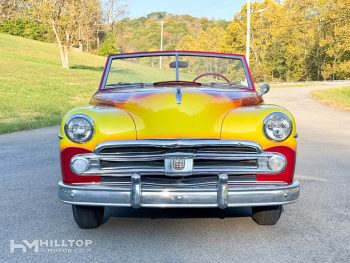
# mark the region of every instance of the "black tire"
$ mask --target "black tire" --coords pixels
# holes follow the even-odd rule
[[[73,212],[73,216],[75,221],[79,227],[80,228],[85,229],[89,229],[96,228],[103,224],[104,214],[104,207],[94,206],[84,206],[74,205],[72,206]]]
[[[279,206],[270,206],[256,207],[252,207],[252,217],[255,222],[260,225],[275,225],[278,221],[281,215],[282,211],[282,205],[277,205]]]

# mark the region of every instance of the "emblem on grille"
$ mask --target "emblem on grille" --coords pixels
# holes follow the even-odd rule
[[[185,159],[183,158],[174,158],[172,161],[172,165],[175,170],[183,170],[185,167]]]
[[[172,176],[188,176],[192,175],[193,167],[193,154],[178,152],[180,153],[171,153],[165,154],[164,163],[164,169],[165,175]]]

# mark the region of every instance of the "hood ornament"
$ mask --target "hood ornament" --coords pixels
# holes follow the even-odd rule
[[[177,104],[181,104],[182,100],[182,94],[181,87],[177,87],[176,96],[176,100]]]

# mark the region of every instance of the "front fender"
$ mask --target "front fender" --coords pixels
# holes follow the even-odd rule
[[[81,148],[86,150],[93,151],[98,144],[104,141],[115,140],[136,140],[136,132],[135,125],[132,118],[126,111],[116,108],[112,107],[98,106],[87,106],[83,107],[76,108],[68,112],[63,119],[60,130],[60,148],[61,152],[68,147],[72,147]],[[83,143],[76,143],[70,140],[66,135],[64,131],[64,127],[66,120],[74,114],[85,114],[92,118],[94,122],[94,134],[90,141]]]
[[[68,112],[63,119],[60,130],[60,151],[61,169],[62,179],[64,183],[70,183],[99,182],[101,177],[95,176],[85,176],[83,177],[75,175],[70,168],[70,161],[72,157],[78,154],[91,153],[100,142],[111,140],[136,140],[136,131],[134,122],[130,115],[123,110],[111,107],[97,106],[88,106],[86,107],[82,107],[76,108]],[[65,134],[64,127],[66,120],[75,114],[85,114],[92,118],[94,122],[94,134],[90,141],[83,143],[76,143],[70,140]]]
[[[289,183],[293,181],[295,166],[297,142],[296,138],[297,136],[295,120],[291,114],[284,108],[273,105],[261,105],[254,107],[240,107],[229,112],[223,121],[221,133],[221,139],[247,140],[258,143],[264,151],[271,152],[278,152],[284,155],[287,160],[287,165],[285,170],[279,174],[271,175],[265,174],[261,175],[257,175],[257,181],[281,181]],[[286,114],[291,120],[293,126],[291,135],[284,141],[280,142],[272,141],[265,136],[263,129],[263,122],[266,116],[274,112],[280,112]]]
[[[246,140],[253,141],[261,145],[263,149],[279,146],[287,146],[295,150],[296,148],[296,126],[295,121],[293,117],[290,112],[283,108],[278,106],[272,105],[259,105],[261,106],[249,107],[242,107],[231,110],[226,116],[223,122],[221,132],[221,139],[229,139]],[[289,138],[282,142],[278,142],[272,141],[266,137],[263,131],[263,122],[266,116],[274,112],[281,112],[285,114],[290,118],[292,122],[293,128],[292,132]]]

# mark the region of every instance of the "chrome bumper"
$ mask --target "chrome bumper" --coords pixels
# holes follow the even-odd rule
[[[223,209],[227,207],[237,207],[266,206],[287,204],[297,201],[300,189],[298,180],[290,184],[262,183],[237,183],[233,184],[229,183],[227,175],[221,174],[218,178],[216,185],[207,185],[196,187],[189,185],[165,185],[143,182],[138,174],[132,175],[130,186],[110,183],[82,184],[67,185],[59,181],[59,189],[58,193],[60,201],[68,204],[94,206],[132,207],[137,208],[141,207],[174,208],[196,207],[200,208],[209,207],[218,207]]]

